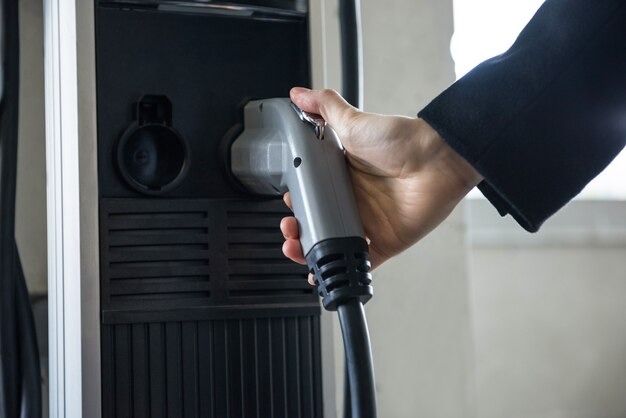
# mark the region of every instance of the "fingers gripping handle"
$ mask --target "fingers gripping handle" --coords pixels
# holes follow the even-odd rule
[[[347,297],[358,297],[363,303],[372,296],[367,248],[342,147],[333,130],[328,128],[320,129],[320,120],[300,111],[287,99],[278,98],[248,102],[244,109],[244,131],[231,146],[231,168],[235,177],[251,192],[267,195],[282,195],[289,190],[295,216],[299,223],[301,245],[310,270],[315,276],[325,307],[335,310],[337,304]]]

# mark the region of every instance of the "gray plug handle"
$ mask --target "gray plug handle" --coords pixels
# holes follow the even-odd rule
[[[295,217],[299,223],[301,245],[305,256],[319,242],[333,238],[354,237],[364,237],[364,231],[359,217],[343,148],[334,131],[328,127],[316,130],[311,121],[301,120],[299,111],[287,98],[250,101],[244,108],[244,130],[231,146],[231,169],[233,174],[249,191],[264,195],[282,195],[289,190]]]

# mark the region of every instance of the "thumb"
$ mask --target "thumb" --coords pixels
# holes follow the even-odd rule
[[[339,133],[344,130],[351,117],[358,110],[352,106],[338,93],[333,89],[311,90],[300,87],[296,87],[290,90],[290,97],[293,103],[306,112],[315,113],[321,115],[332,128]]]

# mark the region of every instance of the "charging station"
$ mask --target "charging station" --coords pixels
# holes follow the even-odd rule
[[[239,191],[225,169],[222,143],[231,130],[241,129],[242,105],[249,98],[287,96],[291,85],[310,86],[310,58],[307,8],[300,1],[257,2],[227,7],[204,2],[186,3],[166,1],[118,2],[96,0],[96,50],[100,267],[101,339],[103,417],[144,416],[203,416],[226,417],[261,416],[322,417],[319,303],[313,288],[306,283],[307,269],[289,261],[280,253],[283,239],[278,227],[281,218],[289,213],[281,199],[260,198]]]
[[[326,417],[335,415],[335,397],[332,333],[324,317],[316,289],[307,283],[308,268],[286,260],[281,251],[283,239],[278,227],[281,218],[291,213],[279,197],[262,197],[246,191],[231,174],[227,164],[228,146],[243,130],[245,104],[258,98],[287,97],[291,86],[322,86],[325,78],[322,32],[327,13],[322,3],[297,0],[232,1],[96,0],[68,5],[54,0],[46,3],[46,109],[65,108],[74,111],[47,114],[48,197],[49,250],[51,416],[103,416]]]

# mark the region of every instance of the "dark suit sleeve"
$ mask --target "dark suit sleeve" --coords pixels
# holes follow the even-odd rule
[[[527,230],[536,231],[545,220],[581,191],[584,186],[610,163],[626,144],[626,0],[547,0],[507,52],[482,63],[433,100],[418,116],[427,122],[485,178],[478,187],[502,215],[509,213]]]

